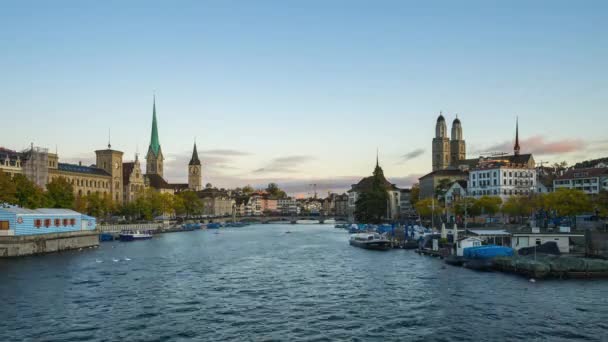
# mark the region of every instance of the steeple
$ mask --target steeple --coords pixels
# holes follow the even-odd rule
[[[189,163],[190,166],[196,165],[200,166],[201,164],[200,160],[199,159],[196,145],[196,141],[194,144],[194,145],[191,159]]]
[[[381,167],[379,165],[379,155],[378,150],[377,148],[376,165],[373,174],[375,175],[379,174],[383,175],[383,171]]]
[[[520,153],[519,136],[518,133],[518,117],[516,117],[516,133],[514,149],[514,153],[515,155],[519,155]]]
[[[160,147],[157,124],[156,112],[155,103],[155,96],[154,94],[153,103],[153,116],[152,127],[150,145],[150,150],[155,154],[153,155],[158,156],[158,154]]]

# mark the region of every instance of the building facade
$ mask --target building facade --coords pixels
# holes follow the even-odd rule
[[[519,159],[523,155],[515,156],[501,160],[491,160],[483,162],[477,167],[469,171],[468,188],[468,195],[477,198],[483,196],[499,196],[504,200],[509,197],[515,195],[528,195],[536,192],[536,167],[531,167],[525,162],[516,163],[512,161]],[[533,156],[527,155],[531,158]]]
[[[445,119],[441,113],[440,114],[436,122],[435,133],[432,144],[432,171],[435,171],[445,169],[451,166],[455,167],[460,161],[466,159],[466,146],[462,130],[462,125],[459,119],[457,118],[452,122],[451,137],[448,139],[447,127]]]
[[[571,169],[556,177],[553,183],[553,186],[556,191],[560,189],[573,189],[580,190],[588,194],[597,194],[601,191],[604,190],[608,191],[608,168],[586,168],[584,169]]]

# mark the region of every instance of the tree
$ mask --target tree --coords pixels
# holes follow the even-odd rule
[[[256,191],[255,190],[251,185],[247,185],[241,189],[243,194],[248,196],[252,194]]]
[[[388,194],[386,186],[384,183],[384,177],[382,169],[377,165],[373,173],[371,185],[367,188],[362,189],[359,193],[356,204],[355,216],[358,222],[365,223],[380,223],[385,215],[386,215],[388,202]]]
[[[266,191],[269,195],[270,197],[278,199],[287,197],[286,193],[282,190],[280,189],[276,183],[269,183],[266,189]]]
[[[601,217],[608,217],[608,191],[604,190],[603,190],[594,198],[593,203],[593,205],[596,211],[599,215]]]
[[[74,206],[75,198],[72,185],[65,177],[59,177],[54,179],[47,184],[47,192],[46,194],[49,201],[50,206],[54,208],[70,208]]]
[[[412,185],[410,195],[410,203],[413,205],[411,206],[415,206],[418,201],[419,201],[420,189],[419,183],[416,183]]]
[[[558,215],[566,217],[573,217],[578,214],[591,212],[593,207],[590,199],[583,191],[574,189],[558,189],[551,193],[547,194],[546,201],[546,206],[556,211]]]
[[[501,211],[505,214],[510,215],[508,216],[519,218],[521,223],[521,218],[525,215],[527,211],[525,201],[521,196],[510,196],[505,202],[502,206]]]
[[[563,170],[567,168],[568,167],[568,163],[566,161],[562,161],[560,162],[556,162],[552,164],[552,167],[557,170]]]
[[[446,201],[445,200],[445,195],[449,189],[453,181],[447,178],[442,178],[444,179],[440,179],[435,189],[435,196],[442,202]]]
[[[196,193],[192,191],[185,191],[180,193],[175,197],[179,198],[178,202],[180,202],[180,209],[182,209],[184,214],[188,217],[194,215],[198,215],[202,213],[203,209],[203,203]]]
[[[12,178],[16,188],[16,194],[17,204],[22,207],[32,209],[43,207],[47,204],[47,200],[44,193],[42,188],[39,187],[25,176],[21,174],[17,174]]]
[[[11,204],[17,204],[17,196],[16,198],[17,190],[15,184],[11,179],[9,175],[0,170],[0,205],[4,203]]]
[[[440,211],[440,207],[436,201],[433,204],[433,199],[431,198],[428,198],[417,201],[415,208],[419,216],[427,218],[429,218],[433,215]]]
[[[480,213],[480,206],[477,204],[478,200],[472,197],[468,197],[464,198],[460,198],[453,203],[454,210],[456,214],[465,217],[477,217]]]
[[[500,210],[502,202],[501,198],[497,196],[481,196],[476,202],[474,206],[477,206],[482,214],[487,214],[491,216],[495,214]]]

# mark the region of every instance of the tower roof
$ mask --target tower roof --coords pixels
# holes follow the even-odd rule
[[[519,155],[520,151],[519,139],[518,134],[518,118],[516,118],[516,134],[514,148],[514,153],[515,155]]]
[[[440,112],[440,114],[438,118],[437,117],[437,122],[445,121],[445,119],[443,115],[442,116],[442,112]]]
[[[156,157],[158,155],[160,149],[160,145],[158,133],[157,121],[156,114],[155,102],[155,98],[154,96],[153,103],[153,116],[152,127],[150,144],[149,148],[150,148]]]
[[[189,163],[190,166],[196,165],[200,167],[201,163],[198,156],[197,150],[196,143],[194,143],[193,151],[191,159]]]

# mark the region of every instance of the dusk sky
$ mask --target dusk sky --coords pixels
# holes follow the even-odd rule
[[[604,1],[322,1],[3,1],[0,6],[0,113],[3,130],[0,146],[21,151],[32,143],[59,152],[60,161],[94,163],[94,150],[106,148],[110,128],[112,147],[125,152],[125,160],[132,160],[137,150],[143,160],[149,144],[153,93],[155,91],[161,147],[166,158],[166,177],[171,181],[185,181],[192,147],[195,138],[203,165],[203,182],[222,187],[264,184],[274,180],[292,194],[312,192],[308,184],[316,183],[318,192],[342,191],[373,170],[378,147],[386,178],[400,186],[407,186],[431,169],[431,143],[437,116],[441,110],[450,125],[457,113],[462,123],[469,159],[490,152],[512,152],[516,115],[519,119],[522,153],[533,153],[537,162],[575,161],[608,156],[606,125],[608,106],[608,3]]]

